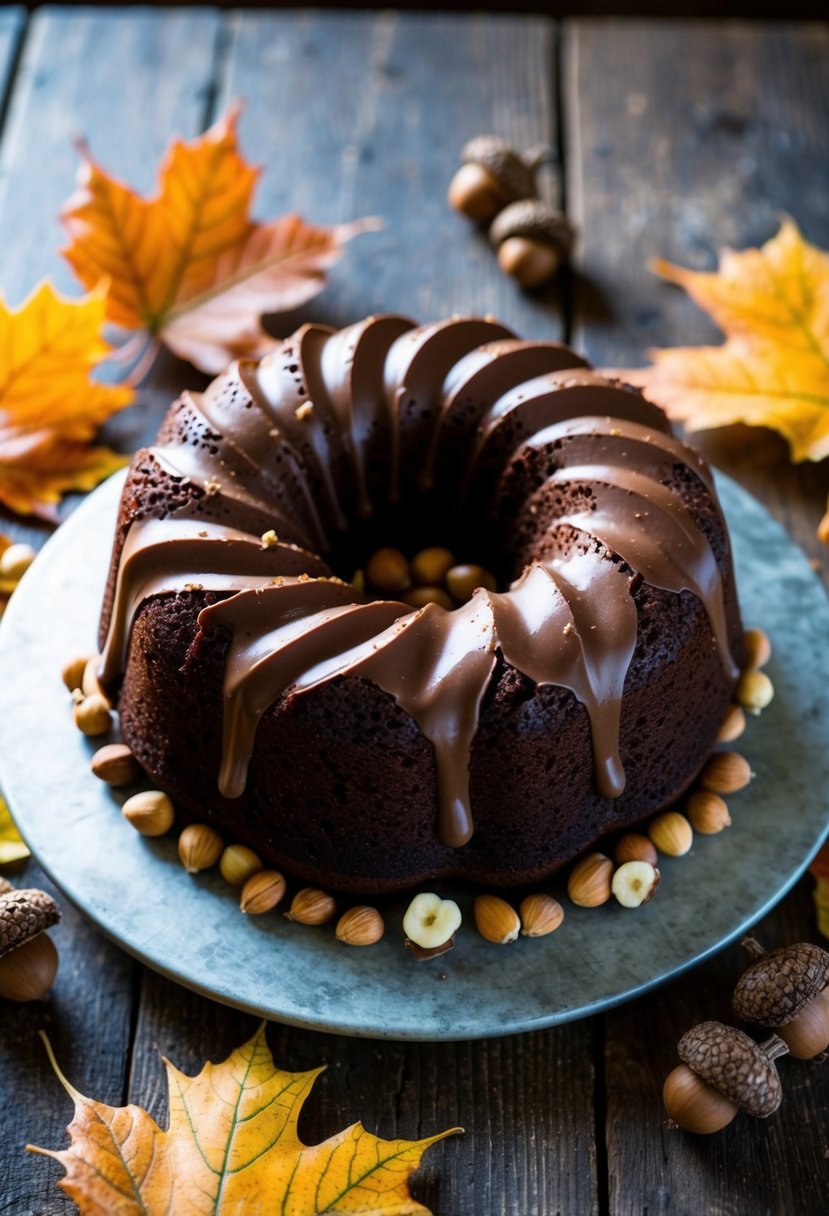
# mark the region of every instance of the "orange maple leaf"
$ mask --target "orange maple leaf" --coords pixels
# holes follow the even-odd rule
[[[236,131],[239,108],[235,106],[224,119],[193,141],[174,140],[160,168],[156,197],[147,200],[97,166],[84,144],[78,188],[61,211],[70,242],[63,252],[81,281],[90,288],[105,278],[108,282],[107,319],[125,329],[142,330],[206,372],[219,372],[234,356],[259,356],[273,343],[259,323],[262,313],[284,311],[308,300],[325,286],[325,271],[337,260],[347,239],[376,225],[371,219],[332,227],[310,226],[292,214],[264,225],[250,219],[250,209],[259,171],[248,164],[238,150]]]
[[[54,519],[54,507],[66,490],[88,490],[124,463],[123,457],[104,447],[89,447],[89,442],[105,419],[131,402],[133,394],[129,387],[103,384],[90,379],[91,373],[111,350],[100,334],[104,318],[104,296],[101,290],[77,301],[63,298],[46,281],[16,310],[11,310],[0,297],[0,502],[14,511]]]
[[[777,235],[761,248],[722,252],[718,272],[701,274],[657,259],[650,266],[656,273],[682,286],[723,329],[727,340],[722,346],[676,348],[649,352],[654,366],[622,375],[645,388],[646,394],[691,432],[739,422],[776,429],[788,440],[793,460],[820,460],[829,455],[829,255],[806,242],[792,220],[785,218]]]
[[[428,1147],[459,1128],[417,1141],[379,1139],[357,1123],[317,1146],[305,1146],[296,1135],[300,1110],[322,1068],[293,1074],[275,1067],[268,1047],[263,1023],[251,1040],[218,1065],[207,1063],[197,1077],[187,1077],[166,1060],[170,1110],[169,1129],[164,1132],[142,1108],[132,1105],[116,1109],[83,1096],[62,1076],[47,1045],[52,1064],[75,1105],[70,1147],[62,1152],[28,1148],[59,1160],[67,1172],[60,1185],[72,1196],[84,1216],[167,1216],[173,1209],[196,1216],[225,1216],[243,1212],[291,1216],[429,1216],[427,1209],[410,1197],[407,1180]]]

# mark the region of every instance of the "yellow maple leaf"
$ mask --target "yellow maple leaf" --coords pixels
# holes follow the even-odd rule
[[[324,271],[338,258],[347,239],[375,225],[372,220],[331,227],[311,226],[290,215],[264,225],[250,219],[250,207],[259,172],[248,164],[238,150],[236,130],[239,109],[235,106],[224,119],[193,141],[174,140],[160,168],[157,194],[149,200],[110,176],[94,162],[85,146],[77,191],[63,207],[62,218],[71,242],[63,251],[82,283],[92,288],[104,277],[108,282],[107,319],[126,329],[142,330],[206,372],[219,371],[236,355],[261,355],[272,343],[260,324],[261,313],[285,311],[309,299],[325,285]]]
[[[105,304],[102,290],[78,300],[62,298],[48,282],[43,282],[17,310],[11,310],[0,297],[0,502],[14,511],[53,518],[53,506],[69,489],[89,489],[124,461],[108,448],[89,448],[88,443],[105,419],[131,402],[131,388],[104,384],[91,379],[92,372],[111,350],[101,335]]]
[[[773,342],[785,349],[827,356],[829,349],[829,255],[806,242],[792,219],[785,217],[777,234],[760,249],[750,248],[742,251],[722,250],[718,272],[699,272],[676,266],[662,259],[654,259],[649,266],[659,275],[682,286],[701,308],[708,312],[726,334]]]
[[[691,431],[738,423],[772,427],[788,440],[793,460],[820,460],[829,455],[829,255],[806,242],[792,220],[785,219],[778,233],[760,249],[723,252],[717,273],[694,272],[657,259],[651,266],[658,274],[682,286],[720,325],[728,339],[721,347],[691,347],[652,351],[653,366],[623,376],[643,386],[648,396]]]
[[[165,1131],[138,1105],[114,1108],[82,1096],[62,1075],[46,1042],[52,1065],[75,1105],[70,1148],[58,1152],[27,1146],[31,1150],[57,1159],[67,1171],[60,1184],[78,1204],[82,1216],[167,1216],[172,1211],[189,1216],[385,1216],[428,1216],[428,1210],[410,1197],[407,1180],[430,1145],[461,1129],[452,1129],[418,1141],[379,1139],[357,1123],[317,1146],[305,1146],[296,1135],[300,1110],[321,1069],[291,1074],[274,1066],[262,1023],[253,1038],[218,1065],[207,1063],[196,1077],[187,1077],[166,1060],[169,1096],[169,1128]]]
[[[16,828],[5,800],[0,795],[0,865],[8,865],[21,861],[30,856],[29,851]]]

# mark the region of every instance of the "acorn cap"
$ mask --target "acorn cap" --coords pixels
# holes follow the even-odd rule
[[[767,953],[762,952],[759,958],[742,976],[738,982],[732,1000],[733,1009],[740,1018],[746,1021],[772,1027],[784,1026],[793,1020],[829,983],[829,952],[812,943],[799,943]],[[741,943],[755,954],[763,949],[751,937]]]
[[[505,204],[519,199],[534,198],[537,193],[535,166],[521,158],[503,139],[489,135],[474,137],[462,148],[461,159],[464,164],[478,164],[488,172],[495,182]]]
[[[568,219],[549,204],[540,200],[525,198],[506,207],[496,216],[489,229],[490,241],[496,249],[511,237],[522,237],[552,246],[559,250],[562,260],[569,258],[575,238],[575,231]]]
[[[692,1028],[679,1040],[678,1051],[680,1059],[713,1088],[754,1117],[769,1117],[778,1107],[782,1099],[782,1090],[773,1057],[785,1053],[788,1049],[775,1035],[765,1044],[758,1044],[742,1031],[715,1021],[706,1021]]]
[[[8,892],[0,897],[0,959],[30,941],[60,920],[60,911],[54,899],[45,892],[35,889],[22,889]]]

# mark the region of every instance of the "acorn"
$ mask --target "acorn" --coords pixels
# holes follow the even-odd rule
[[[736,1014],[745,1021],[774,1029],[785,1042],[792,1056],[799,1059],[824,1059],[829,1045],[829,951],[810,943],[798,943],[769,953],[751,936],[740,942],[756,961],[748,969],[739,980],[732,999],[732,1006]]]
[[[504,207],[516,200],[537,197],[536,173],[540,164],[549,157],[549,149],[533,150],[523,155],[519,154],[505,141],[497,136],[483,135],[470,140],[461,151],[462,163],[449,185],[448,200],[453,208],[479,224],[489,223]]]
[[[491,224],[489,232],[490,241],[498,253],[498,260],[502,269],[517,280],[524,289],[538,287],[552,277],[560,266],[569,260],[575,239],[575,230],[567,218],[548,203],[537,199],[525,198],[504,208]]]
[[[44,931],[60,921],[60,911],[54,899],[47,893],[37,889],[12,890],[0,895],[0,998],[18,1002],[27,1002],[44,998],[53,984],[58,965],[58,955],[53,943]]]
[[[689,1030],[679,1041],[678,1054],[682,1063],[669,1074],[663,1089],[663,1101],[671,1122],[693,1133],[711,1134],[727,1126],[741,1109],[754,1117],[765,1118],[777,1111],[782,1099],[782,1091],[774,1060],[789,1051],[787,1045],[775,1034],[759,1045],[741,1031],[716,1021],[706,1021]]]

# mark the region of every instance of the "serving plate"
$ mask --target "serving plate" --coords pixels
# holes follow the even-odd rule
[[[264,1017],[343,1034],[402,1039],[463,1039],[532,1030],[598,1012],[662,984],[737,938],[776,903],[796,881],[827,834],[829,787],[829,599],[800,551],[762,507],[731,480],[719,478],[722,501],[731,528],[744,621],[762,626],[772,637],[775,700],[737,744],[757,774],[750,787],[730,799],[733,827],[716,837],[696,837],[691,854],[661,862],[663,881],[657,898],[635,912],[613,905],[587,911],[566,903],[565,923],[551,936],[500,947],[487,943],[471,927],[472,893],[442,882],[437,889],[458,899],[466,921],[453,952],[420,964],[404,949],[401,924],[406,899],[384,903],[385,939],[367,950],[337,943],[332,930],[297,926],[278,914],[244,918],[236,908],[237,896],[214,871],[190,878],[177,862],[175,839],[145,840],[129,828],[118,812],[122,799],[88,772],[89,757],[99,744],[78,734],[59,672],[69,655],[94,651],[97,621],[123,473],[98,487],[56,533],[18,587],[0,627],[0,782],[26,843],[58,887],[103,932],[150,967],[213,999]]]

